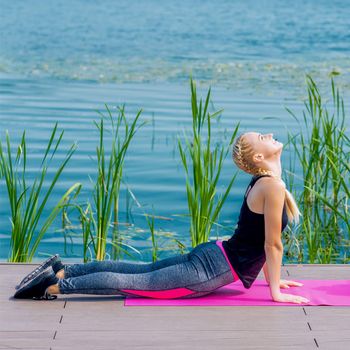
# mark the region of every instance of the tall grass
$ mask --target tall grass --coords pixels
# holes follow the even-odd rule
[[[48,201],[62,172],[71,158],[77,146],[73,144],[68,151],[62,163],[54,173],[52,181],[46,184],[46,177],[48,168],[58,149],[62,139],[64,131],[57,135],[57,122],[51,134],[51,135],[39,168],[39,174],[32,183],[28,184],[27,161],[27,144],[25,131],[23,132],[20,144],[17,146],[16,155],[12,153],[10,137],[6,131],[6,148],[0,143],[0,171],[3,175],[7,191],[11,213],[11,232],[10,249],[8,261],[13,262],[24,262],[31,261],[36,251],[41,240],[63,207],[68,197],[74,193],[76,196],[80,189],[81,185],[77,183],[70,187],[62,196],[49,213],[42,223],[40,221],[44,212],[48,205]],[[44,184],[48,185],[48,189],[44,190]]]
[[[295,232],[299,251],[299,260],[314,263],[329,263],[337,261],[344,256],[344,245],[349,243],[350,219],[348,208],[348,203],[350,196],[350,178],[349,174],[350,154],[350,144],[346,129],[344,103],[332,78],[331,85],[332,95],[330,112],[327,104],[321,96],[320,92],[312,78],[308,75],[307,80],[308,96],[303,113],[302,123],[292,111],[287,110],[298,123],[301,131],[297,134],[289,134],[289,141],[301,165],[302,171],[302,188],[297,199],[302,213],[302,222]]]
[[[218,111],[211,114],[208,109],[210,100],[211,89],[209,89],[204,103],[202,99],[198,100],[195,84],[191,78],[190,84],[191,88],[192,128],[192,136],[185,135],[185,142],[184,146],[179,138],[178,142],[178,146],[182,162],[186,176],[186,183],[187,201],[190,218],[190,231],[192,246],[194,247],[201,243],[208,241],[212,227],[219,215],[234,182],[237,173],[233,176],[222,196],[217,196],[217,188],[224,161],[229,151],[229,147],[218,144],[212,145],[212,130],[211,121],[222,112]],[[239,127],[239,123],[235,128],[229,143],[231,145],[237,133]]]
[[[97,173],[93,193],[93,203],[88,202],[85,207],[79,207],[80,217],[82,226],[84,249],[84,261],[88,260],[88,252],[92,249],[94,257],[98,260],[104,260],[106,255],[106,250],[107,242],[111,243],[113,259],[117,257],[121,250],[119,238],[118,220],[119,204],[119,195],[124,163],[125,157],[130,144],[137,130],[145,124],[145,122],[137,124],[142,111],[141,109],[130,123],[126,118],[124,106],[118,108],[118,117],[114,117],[106,104],[107,115],[102,114],[99,123],[94,122],[99,132],[99,143],[96,149]],[[110,151],[107,154],[105,133],[108,131],[106,123],[110,125],[111,141]],[[109,236],[109,231],[112,231],[111,238]]]

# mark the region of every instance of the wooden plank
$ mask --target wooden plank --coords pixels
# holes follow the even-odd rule
[[[55,331],[47,331],[41,330],[39,331],[9,331],[0,331],[0,349],[36,349],[40,350],[42,349],[49,350],[55,333]]]
[[[266,307],[258,309],[254,307],[248,312],[241,312],[233,307],[212,308],[192,307],[183,308],[179,307],[170,309],[162,307],[154,308],[134,307],[122,312],[117,308],[98,312],[89,309],[84,306],[80,309],[76,307],[74,313],[71,308],[64,315],[60,329],[81,331],[82,330],[126,330],[130,329],[139,330],[166,330],[170,326],[175,331],[185,329],[194,331],[205,330],[229,330],[234,331],[251,330],[267,330],[274,329],[278,331],[288,330],[293,331],[306,331],[307,327],[306,323],[301,312],[298,308],[291,308],[279,310],[273,307],[273,312],[268,312]],[[95,318],[99,314],[103,314],[103,318]],[[305,322],[300,322],[301,318]],[[84,317],[80,317],[83,313]],[[284,321],[288,318],[288,322]]]
[[[289,274],[289,278],[308,279],[341,279],[350,280],[350,265],[286,265],[287,270]]]
[[[124,296],[83,295],[75,294],[58,296],[57,300],[49,301],[17,300],[11,298],[14,292],[14,287],[24,276],[35,268],[36,264],[0,264],[0,349],[16,348],[21,349],[50,349],[54,350],[65,349],[133,349],[137,348],[154,349],[212,349],[220,346],[220,350],[236,348],[243,349],[317,349],[317,341],[322,349],[330,348],[340,350],[349,348],[350,337],[347,326],[350,322],[350,307],[285,307],[281,306],[253,307],[173,307],[124,307]],[[349,266],[307,265],[282,265],[282,277],[287,278],[332,278],[349,279]],[[258,278],[264,278],[261,272]]]
[[[350,316],[349,307],[307,307],[305,309],[307,314],[306,316],[307,320],[310,324],[310,327],[315,331],[328,331],[332,330],[343,334],[343,332],[350,330]]]
[[[312,331],[312,335],[316,340],[318,344],[320,349],[337,350],[349,350],[350,346],[350,330],[341,330],[337,331],[333,330],[321,330],[319,331]]]
[[[30,331],[51,331],[55,330],[60,319],[61,315],[53,315],[49,313],[35,314],[33,315],[29,313],[23,315],[20,313],[13,314],[9,313],[5,316],[2,315],[4,314],[0,314],[0,330],[8,332],[15,331],[21,332]]]
[[[198,331],[194,332],[189,330],[175,331],[171,328],[167,330],[160,330],[156,328],[151,331],[144,331],[132,329],[124,331],[117,329],[113,331],[99,331],[94,333],[83,331],[68,331],[62,332],[58,331],[55,339],[53,342],[53,349],[62,349],[70,347],[76,349],[81,349],[83,344],[85,349],[116,349],[133,349],[137,348],[148,349],[228,349],[280,349],[284,348],[293,349],[311,349],[316,348],[312,339],[305,333],[294,333],[288,332],[279,334],[273,331],[255,333],[253,337],[251,332],[238,332],[215,330]]]

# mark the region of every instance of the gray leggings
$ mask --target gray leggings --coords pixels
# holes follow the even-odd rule
[[[139,264],[114,261],[95,261],[83,264],[64,265],[65,278],[58,281],[60,293],[65,294],[89,294],[112,295],[116,294],[157,298],[187,298],[196,297],[208,294],[216,289],[233,282],[236,278],[221,246],[214,241],[200,244],[184,255],[178,255],[152,263],[145,263]]]

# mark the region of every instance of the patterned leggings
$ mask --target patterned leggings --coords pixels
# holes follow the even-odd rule
[[[191,298],[208,294],[216,289],[233,282],[239,278],[229,263],[220,241],[211,241],[198,245],[188,253],[183,255],[178,255],[155,262],[138,264],[114,261],[95,261],[83,264],[64,265],[65,278],[59,280],[58,285],[61,294],[89,294],[112,295],[116,294],[168,299],[177,298]]]

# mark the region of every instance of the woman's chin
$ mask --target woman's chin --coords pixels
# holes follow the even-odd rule
[[[283,149],[283,143],[277,141],[275,145],[276,153],[277,153],[281,154]]]
[[[280,148],[283,148],[283,143],[282,143],[278,141],[276,141],[276,146]]]

